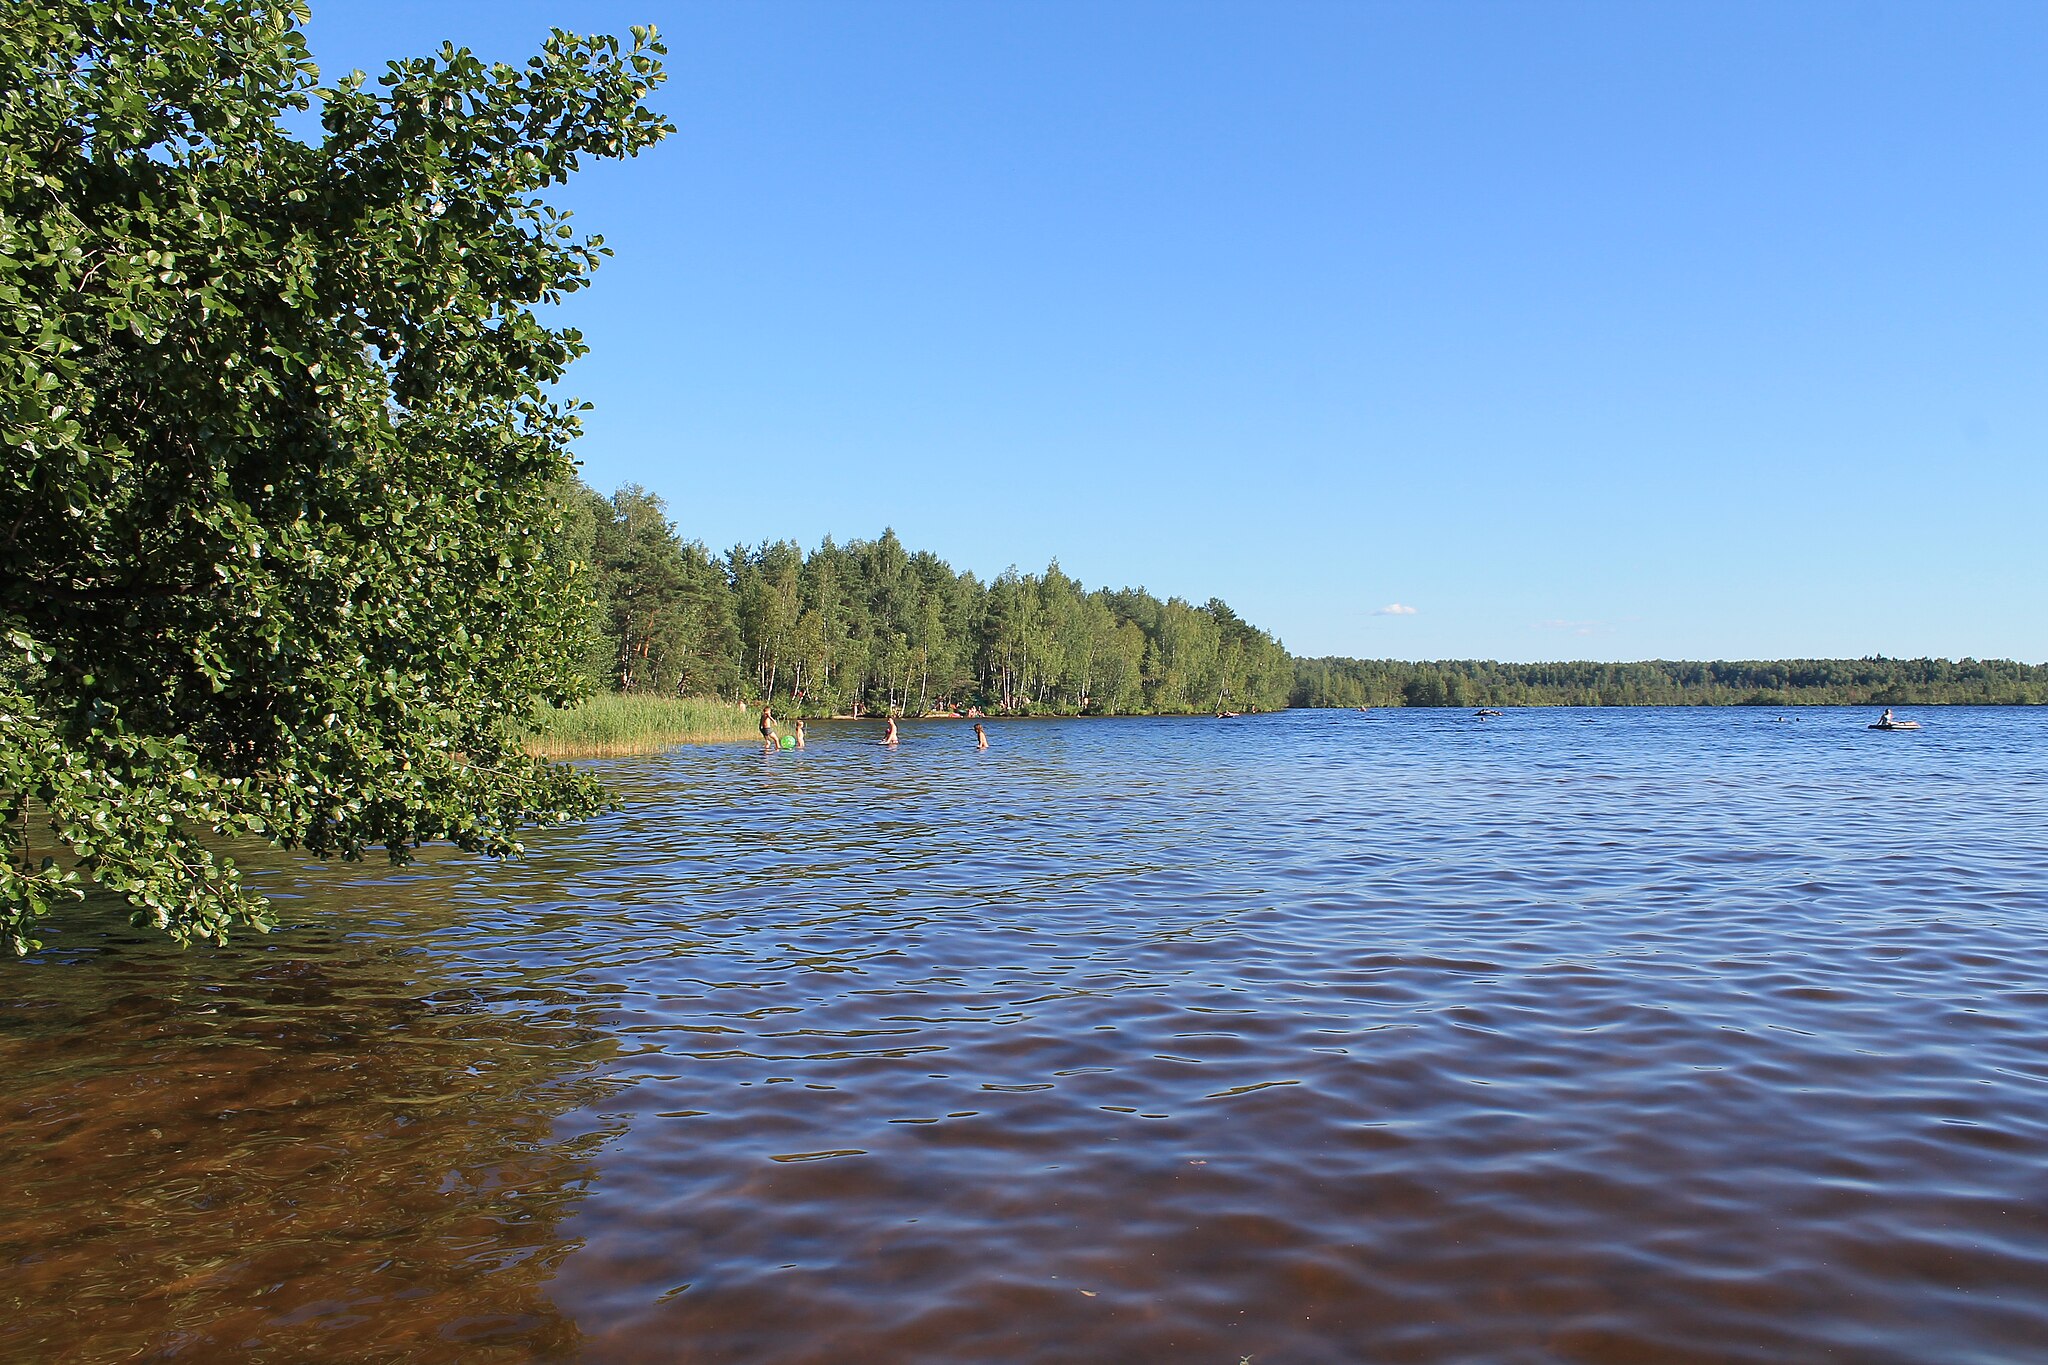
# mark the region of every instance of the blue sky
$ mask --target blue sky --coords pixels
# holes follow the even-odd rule
[[[618,252],[568,311],[593,347],[567,388],[597,404],[578,452],[596,487],[636,481],[665,496],[684,535],[712,544],[898,535],[984,577],[1054,559],[1083,582],[1225,601],[1302,654],[1500,659],[1964,655],[2048,661],[2048,6],[2036,4],[1246,3],[457,3],[315,0],[311,46],[329,76],[454,41],[494,58],[523,58],[555,24],[590,32],[655,22],[672,49],[661,106],[680,131],[639,161],[596,167],[560,196]]]

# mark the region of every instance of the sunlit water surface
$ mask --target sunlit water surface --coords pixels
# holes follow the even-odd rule
[[[505,866],[443,853],[411,868],[266,866],[288,930],[180,955],[98,905],[70,920],[38,961],[0,966],[0,1358],[741,1362],[2038,1361],[2048,1334],[2048,711],[1926,709],[1919,734],[1869,733],[1869,713],[1831,710],[1400,712],[994,724],[985,754],[958,723],[909,724],[894,751],[868,725],[818,726],[801,754],[718,746],[601,765],[624,807]]]

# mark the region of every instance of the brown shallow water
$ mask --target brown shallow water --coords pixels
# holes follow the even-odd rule
[[[822,727],[801,755],[724,747],[604,764],[627,806],[507,867],[443,854],[411,869],[267,867],[290,930],[182,955],[91,906],[36,961],[0,965],[0,1358],[687,1362],[2020,1361],[2048,1352],[2048,714],[1930,710],[1918,735],[1867,733],[1862,712],[1659,711],[1310,714],[1236,720],[1000,724],[985,755],[960,725],[909,725],[896,752],[863,726]]]

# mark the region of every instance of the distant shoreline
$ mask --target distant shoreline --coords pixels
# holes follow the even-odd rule
[[[1916,659],[1647,660],[1627,662],[1504,663],[1488,660],[1371,660],[1330,656],[1295,660],[1296,684],[1288,700],[1295,708],[1542,706],[1805,706],[2048,705],[2048,664],[2030,665],[2010,660]]]
[[[1521,701],[1481,700],[1458,704],[1412,704],[1397,702],[1364,708],[1371,711],[1466,711],[1487,707],[1518,710],[1601,709],[1811,709],[1826,708],[1868,710],[1888,708],[1988,707],[2022,709],[2048,705],[2048,701],[1986,700],[1961,699],[1932,701],[1892,698],[1853,701],[1779,698],[1766,701],[1747,700],[1642,702]],[[1359,710],[1357,706],[1331,705],[1287,707],[1291,711]]]

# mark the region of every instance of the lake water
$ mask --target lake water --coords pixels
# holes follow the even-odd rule
[[[94,906],[32,962],[0,965],[0,1359],[809,1362],[1914,1361],[2039,1361],[2048,1329],[2048,710],[1927,709],[1919,734],[1870,733],[1868,710],[1622,710],[1313,712],[1254,718],[993,723],[986,754],[959,723],[908,724],[895,751],[868,725],[819,725],[801,754],[713,746],[601,765],[624,809],[581,828],[544,833],[514,865],[438,853],[413,868],[265,866],[289,930],[180,954]]]

